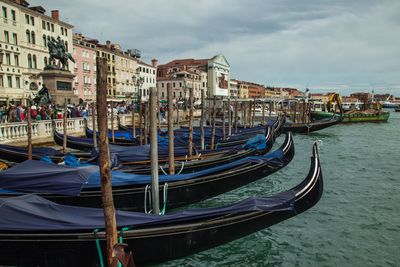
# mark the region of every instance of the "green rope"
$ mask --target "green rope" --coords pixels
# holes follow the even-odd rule
[[[100,241],[97,237],[97,233],[99,230],[100,229],[96,229],[93,231],[94,237],[95,235],[96,241],[95,239],[97,251],[100,263],[100,266],[103,267],[104,267],[103,257],[102,254],[100,245]]]

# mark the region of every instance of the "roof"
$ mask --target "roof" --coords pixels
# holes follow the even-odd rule
[[[209,60],[210,59],[195,59],[189,58],[191,59],[178,59],[174,60],[160,66],[174,66],[191,65],[207,65]]]

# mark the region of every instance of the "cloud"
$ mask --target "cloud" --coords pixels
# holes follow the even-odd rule
[[[374,87],[385,89],[400,89],[400,62],[397,58],[400,54],[400,37],[397,33],[400,23],[400,1],[322,1],[316,0],[302,1],[288,0],[276,1],[254,0],[250,1],[232,0],[210,0],[188,1],[180,0],[160,1],[130,1],[62,0],[58,1],[32,0],[30,5],[43,5],[47,10],[60,9],[62,17],[75,26],[76,30],[102,41],[109,40],[119,43],[125,48],[140,48],[145,61],[155,57],[162,63],[181,57],[202,58],[211,57],[217,53],[224,53],[231,65],[232,74],[237,78],[272,85],[294,85],[301,88],[319,88],[336,87],[369,90]]]

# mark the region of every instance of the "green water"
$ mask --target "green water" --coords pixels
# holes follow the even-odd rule
[[[295,135],[296,155],[292,162],[279,172],[244,187],[195,205],[199,207],[216,206],[234,202],[250,196],[258,196],[269,195],[289,188],[297,184],[306,176],[310,164],[311,146],[315,140],[322,140],[320,154],[324,179],[324,194],[319,203],[312,209],[291,219],[233,242],[181,259],[161,264],[156,266],[306,266],[400,266],[400,113],[392,112],[388,123],[368,124],[338,125],[307,136]],[[283,142],[281,137],[277,143]]]

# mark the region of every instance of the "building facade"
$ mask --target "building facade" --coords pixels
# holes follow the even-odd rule
[[[43,86],[40,74],[48,62],[49,57],[47,43],[50,38],[60,38],[68,51],[72,52],[72,30],[73,26],[60,20],[60,14],[58,10],[51,11],[51,16],[46,15],[44,7],[38,6],[30,7],[29,3],[24,0],[0,0],[1,11],[0,28],[0,57],[2,57],[0,73],[0,103],[6,104],[10,102],[19,103],[36,94],[39,89]]]
[[[74,94],[85,101],[95,101],[96,97],[96,46],[99,41],[92,39],[86,37],[81,34],[73,34],[73,56],[76,62],[74,64],[74,72],[75,76],[74,81]]]

